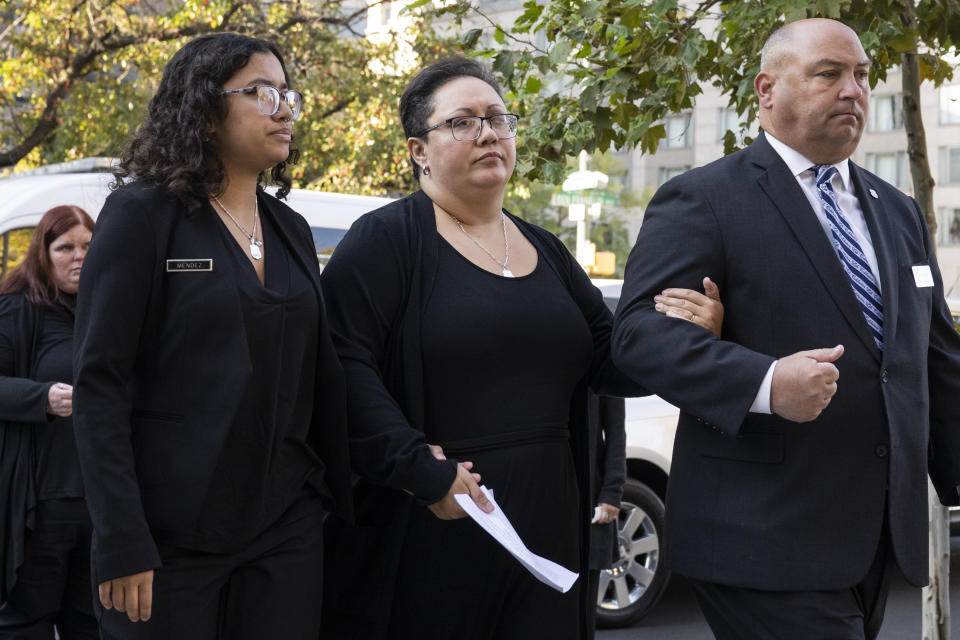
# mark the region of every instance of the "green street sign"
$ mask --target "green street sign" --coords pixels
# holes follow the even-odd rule
[[[551,199],[550,204],[554,206],[567,206],[575,204],[591,205],[598,203],[602,205],[613,206],[617,204],[619,199],[616,195],[603,192],[587,192],[586,191],[577,193],[571,192],[562,192],[554,194]]]

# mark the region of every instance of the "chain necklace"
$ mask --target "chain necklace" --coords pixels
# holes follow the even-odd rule
[[[253,259],[257,260],[261,260],[263,256],[261,249],[263,242],[256,239],[256,234],[258,218],[258,202],[255,197],[255,208],[253,220],[253,231],[248,233],[244,227],[239,222],[229,211],[216,196],[212,196],[214,200],[228,217],[230,218],[241,232],[249,238],[249,250]]]
[[[511,270],[507,267],[509,260],[509,242],[507,233],[506,220],[505,215],[501,211],[501,217],[505,249],[505,257],[502,262],[487,248],[478,240],[474,236],[467,232],[460,220],[452,214],[448,213],[462,232],[475,244],[493,260],[502,270],[502,276],[510,278],[515,277]]]

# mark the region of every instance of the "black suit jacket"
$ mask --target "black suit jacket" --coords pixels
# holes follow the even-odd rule
[[[828,589],[849,586],[863,578],[873,559],[888,507],[892,549],[910,583],[927,583],[927,469],[944,503],[958,504],[956,485],[960,477],[960,343],[943,297],[942,282],[922,215],[915,202],[882,180],[851,163],[851,176],[877,253],[884,306],[884,351],[876,347],[836,254],[795,177],[762,134],[749,148],[663,184],[650,204],[628,264],[612,342],[617,366],[681,409],[667,498],[667,554],[674,571],[697,579],[759,589]],[[771,361],[794,352],[843,344],[837,393],[818,419],[805,424],[748,412]],[[655,313],[651,297],[667,286],[699,288],[705,275],[718,282],[726,311],[721,341],[700,327]],[[917,287],[911,266],[929,265],[935,286]]]
[[[80,281],[75,339],[74,421],[82,470],[95,531],[96,565],[99,581],[158,567],[160,563],[151,530],[190,534],[196,524],[222,448],[251,368],[235,276],[217,225],[221,224],[209,205],[191,213],[169,193],[134,182],[111,194],[100,213]],[[303,218],[273,197],[258,192],[262,215],[270,216],[293,255],[308,271],[320,301],[320,317],[314,423],[306,439],[325,465],[325,480],[340,512],[349,517],[350,507],[344,376],[328,332],[319,282],[319,269],[309,228]],[[167,259],[213,259],[210,271],[168,271]]]

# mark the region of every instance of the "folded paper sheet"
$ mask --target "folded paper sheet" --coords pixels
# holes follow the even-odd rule
[[[488,514],[482,511],[467,494],[458,494],[454,496],[464,511],[510,553],[539,580],[563,593],[568,592],[578,578],[578,574],[569,570],[558,564],[531,552],[523,542],[494,498],[493,491],[481,485],[481,489],[494,506],[493,512]]]

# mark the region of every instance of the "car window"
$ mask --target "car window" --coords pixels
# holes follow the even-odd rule
[[[25,259],[33,232],[33,227],[10,230],[0,236],[0,278],[17,266]]]
[[[346,229],[342,229],[319,227],[311,227],[317,255],[321,268],[328,262],[336,246],[346,233]]]

